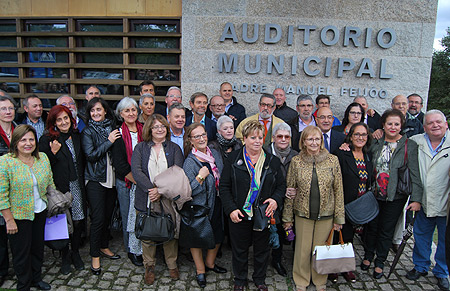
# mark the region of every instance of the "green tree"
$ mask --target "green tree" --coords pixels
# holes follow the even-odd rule
[[[433,53],[431,74],[430,79],[429,97],[428,102],[428,109],[440,109],[448,118],[450,115],[450,26],[447,30],[447,35],[441,39],[441,44],[445,49],[441,51],[436,51]]]

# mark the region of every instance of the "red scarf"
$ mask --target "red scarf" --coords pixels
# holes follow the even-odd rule
[[[126,149],[128,163],[131,165],[131,159],[133,151],[131,135],[128,127],[125,122],[123,122],[121,127],[122,133],[122,137],[124,141]],[[142,136],[143,125],[138,121],[136,121],[137,134],[138,138],[138,143],[143,141]],[[127,187],[129,188],[131,187],[131,183],[128,179],[124,178],[127,183]]]
[[[7,136],[6,133],[0,125],[0,135],[4,140],[6,144],[8,147],[9,149],[10,145],[10,141]],[[11,122],[11,137],[12,135],[12,134],[14,130],[14,126]]]

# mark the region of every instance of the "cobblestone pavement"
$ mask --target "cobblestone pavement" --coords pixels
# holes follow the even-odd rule
[[[59,273],[61,260],[54,257],[51,251],[47,247],[45,253],[45,260],[43,270],[44,280],[52,284],[52,290],[157,290],[201,290],[196,283],[194,263],[187,260],[186,255],[180,254],[178,259],[180,274],[180,280],[176,281],[171,280],[168,270],[163,260],[162,251],[157,251],[156,280],[152,286],[145,285],[143,281],[144,268],[132,265],[123,249],[120,233],[113,233],[115,238],[111,241],[111,250],[118,251],[122,258],[118,260],[101,259],[103,273],[99,276],[92,275],[89,269],[90,260],[88,252],[89,248],[88,244],[80,251],[86,266],[84,271],[74,271],[66,276]],[[382,290],[386,291],[393,290],[438,290],[436,278],[430,272],[428,276],[420,278],[416,281],[407,280],[404,274],[413,267],[412,260],[412,253],[413,239],[411,238],[394,272],[389,279],[384,278],[377,280],[372,278],[373,267],[366,271],[361,271],[359,265],[362,259],[363,249],[359,239],[355,238],[356,269],[357,283],[349,283],[340,275],[337,284],[332,284],[329,280],[327,290]],[[204,290],[232,290],[233,284],[231,268],[231,250],[224,244],[222,258],[217,258],[217,264],[228,269],[228,274],[216,274],[210,271],[207,275],[207,286]],[[270,290],[296,290],[291,275],[285,278],[278,275],[271,266],[268,267],[266,282]],[[292,273],[293,252],[291,246],[285,246],[283,262],[290,274]],[[2,288],[15,289],[15,279],[12,278],[4,282]],[[384,270],[387,274],[393,259],[393,254],[391,251]],[[250,281],[247,290],[256,290],[255,285]],[[252,263],[250,259],[249,274],[251,279]],[[311,285],[307,290],[316,290]]]

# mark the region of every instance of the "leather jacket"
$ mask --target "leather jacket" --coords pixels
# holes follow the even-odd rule
[[[107,138],[106,140],[97,133],[91,126],[87,126],[83,131],[82,136],[82,144],[83,150],[85,154],[86,159],[85,178],[87,180],[99,182],[106,182],[107,154],[110,154],[110,151],[113,144]]]

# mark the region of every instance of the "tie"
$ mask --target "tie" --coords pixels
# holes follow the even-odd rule
[[[269,121],[270,120],[262,120],[262,121],[264,124],[264,137],[263,142],[265,142],[265,139],[268,131],[267,126],[267,125]]]
[[[328,142],[328,138],[327,134],[324,133],[323,135],[324,139],[324,144],[326,149],[330,152],[330,150]]]

